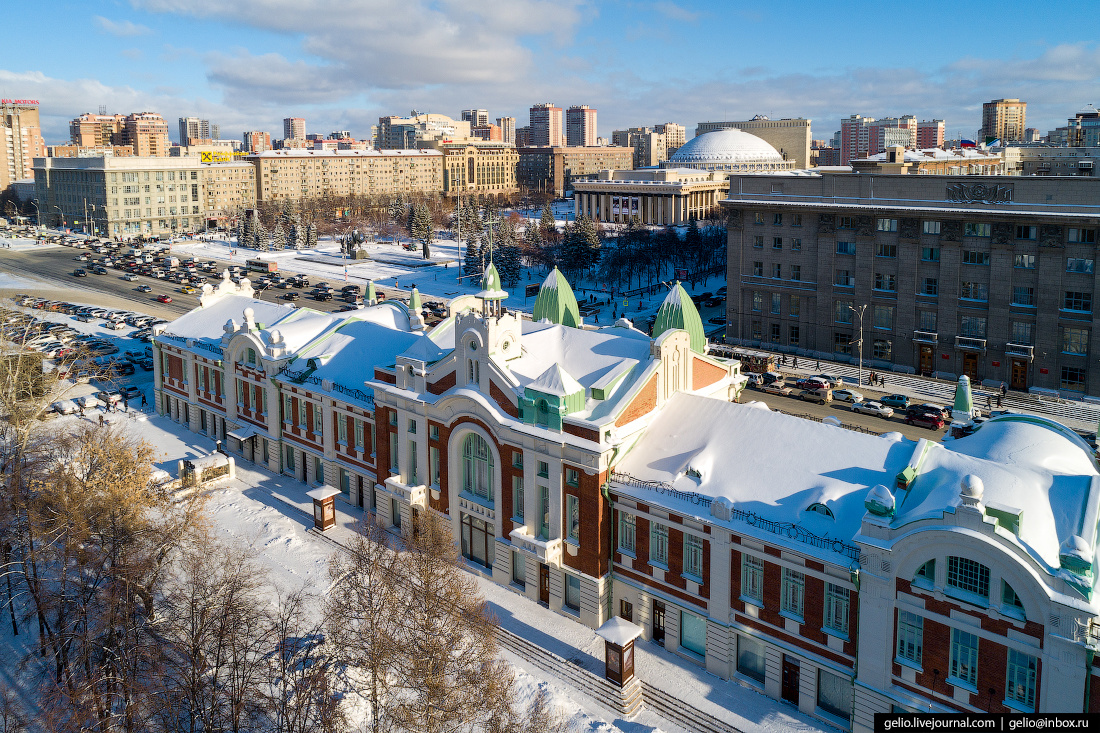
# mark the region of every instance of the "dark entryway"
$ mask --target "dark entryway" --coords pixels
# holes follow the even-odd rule
[[[974,353],[966,352],[963,355],[963,373],[973,382],[978,380],[978,354]]]
[[[665,612],[666,614],[665,604],[661,601],[653,600],[652,640],[662,644],[665,638]]]
[[[548,565],[544,564],[539,564],[539,601],[544,604],[549,606],[550,594],[550,573]]]
[[[1013,359],[1011,363],[1010,382],[1010,389],[1024,391],[1028,388],[1027,382],[1028,368],[1027,360]]]
[[[781,696],[782,700],[793,703],[796,707],[799,703],[799,692],[800,666],[798,661],[784,654],[782,666],[782,677]]]
[[[930,346],[920,346],[919,359],[919,370],[921,375],[926,376],[930,376],[934,370],[934,349]]]

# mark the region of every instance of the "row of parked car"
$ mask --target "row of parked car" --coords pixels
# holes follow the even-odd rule
[[[869,400],[861,393],[845,386],[843,378],[825,374],[801,378],[788,385],[785,375],[777,372],[768,372],[763,374],[750,374],[749,385],[768,393],[791,397],[823,405],[830,403],[845,403],[852,412],[891,419],[898,413],[904,412],[902,419],[904,423],[936,430],[942,429],[951,419],[950,408],[929,403],[913,404],[908,396],[900,394],[887,395],[876,400]]]

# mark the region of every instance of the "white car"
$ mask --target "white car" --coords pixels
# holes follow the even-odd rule
[[[836,400],[846,402],[862,402],[864,398],[862,394],[856,391],[848,389],[839,389],[833,391],[834,399]]]
[[[51,404],[50,409],[54,412],[61,415],[67,415],[76,413],[78,410],[76,403],[71,400],[62,400]]]
[[[127,281],[136,281],[138,278],[138,276],[132,273],[129,273],[125,275],[121,278]]]
[[[893,409],[878,402],[874,401],[868,401],[866,402],[860,401],[853,403],[850,407],[851,411],[863,414],[873,415],[884,418],[889,418],[893,416]]]

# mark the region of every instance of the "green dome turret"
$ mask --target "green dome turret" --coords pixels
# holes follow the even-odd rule
[[[688,332],[690,339],[690,348],[700,354],[705,353],[706,347],[706,338],[700,315],[690,297],[681,284],[677,281],[658,310],[653,330],[653,338],[655,339],[665,332],[672,329],[681,329]]]
[[[476,295],[483,300],[498,301],[505,300],[508,296],[507,292],[503,290],[500,276],[494,264],[490,262],[482,278],[482,290]]]
[[[555,267],[545,280],[539,290],[533,309],[533,320],[537,322],[546,319],[553,323],[570,327],[579,328],[582,323],[576,298],[565,276]]]

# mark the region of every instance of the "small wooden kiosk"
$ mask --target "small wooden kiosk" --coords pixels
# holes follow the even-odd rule
[[[607,620],[595,633],[605,640],[605,678],[621,688],[627,686],[634,678],[634,640],[643,633],[643,628],[617,616]]]
[[[307,496],[313,498],[315,529],[323,531],[335,525],[335,510],[334,503],[335,497],[341,493],[338,489],[328,485],[307,492]]]

